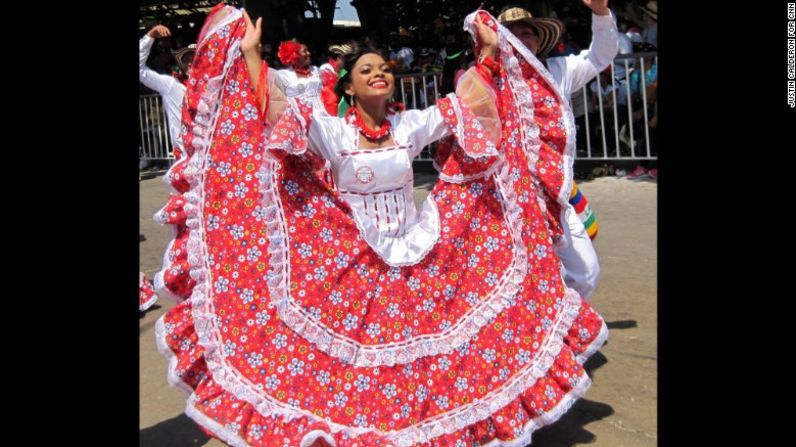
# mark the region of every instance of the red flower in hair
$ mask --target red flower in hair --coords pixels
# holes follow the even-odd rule
[[[292,41],[285,41],[281,42],[279,46],[277,55],[279,59],[282,64],[287,66],[292,65],[300,58],[299,53],[303,45],[295,41],[291,40]]]

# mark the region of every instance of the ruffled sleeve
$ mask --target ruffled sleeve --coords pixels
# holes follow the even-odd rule
[[[447,136],[454,136],[458,145],[470,156],[475,158],[497,155],[497,146],[500,140],[500,121],[498,116],[495,92],[474,69],[470,69],[462,77],[457,87],[456,92],[438,100],[436,105],[423,110],[412,110],[403,112],[395,118],[395,135],[402,142],[409,142],[413,147],[413,156],[418,154],[425,146]]]

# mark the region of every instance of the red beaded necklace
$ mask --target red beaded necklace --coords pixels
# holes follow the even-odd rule
[[[304,68],[295,67],[294,70],[298,75],[307,76],[309,76],[311,72],[311,68],[312,67],[308,66]]]
[[[377,129],[370,129],[364,121],[358,111],[357,107],[350,107],[346,112],[346,119],[348,123],[354,125],[362,135],[369,139],[378,141],[383,139],[389,135],[391,127],[390,121],[385,118]]]

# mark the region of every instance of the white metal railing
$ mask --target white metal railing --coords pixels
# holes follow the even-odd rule
[[[139,96],[139,118],[140,126],[139,159],[144,160],[156,160],[175,159],[172,151],[171,142],[167,119],[161,96],[157,94],[147,94]]]
[[[649,125],[654,102],[647,101],[647,86],[657,82],[657,77],[652,82],[646,78],[651,69],[657,70],[658,57],[656,52],[620,55],[612,62],[610,82],[604,85],[597,77],[572,96],[571,104],[575,115],[577,130],[577,158],[599,160],[650,160],[657,159],[657,149],[651,136],[652,130]],[[637,78],[637,88],[633,87],[632,78]]]
[[[396,83],[396,87],[393,98],[395,101],[399,101],[403,103],[407,109],[422,109],[435,104],[440,95],[439,88],[441,84],[442,72],[427,72],[416,74],[399,74],[395,75]],[[427,145],[414,160],[427,161],[432,161],[431,148]]]
[[[650,137],[650,106],[647,96],[647,73],[652,63],[657,67],[658,57],[656,52],[620,55],[610,64],[613,75],[610,80],[610,89],[599,81],[599,76],[585,85],[580,91],[572,95],[571,104],[576,123],[577,159],[598,160],[648,160],[657,158],[656,149]],[[140,159],[173,159],[167,120],[160,96],[156,94],[148,94],[139,96],[140,135],[139,153]],[[403,102],[407,109],[420,109],[433,105],[440,96],[441,72],[428,72],[416,74],[397,74],[394,100]],[[416,159],[423,161],[431,160],[430,148],[426,146]],[[639,85],[637,89],[632,88],[630,80],[631,76],[637,76]],[[603,103],[610,97],[610,104]]]

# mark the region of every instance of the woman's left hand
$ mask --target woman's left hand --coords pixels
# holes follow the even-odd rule
[[[480,13],[473,22],[476,30],[477,39],[482,44],[482,52],[488,56],[494,56],[497,46],[497,33],[492,28],[483,23]]]

